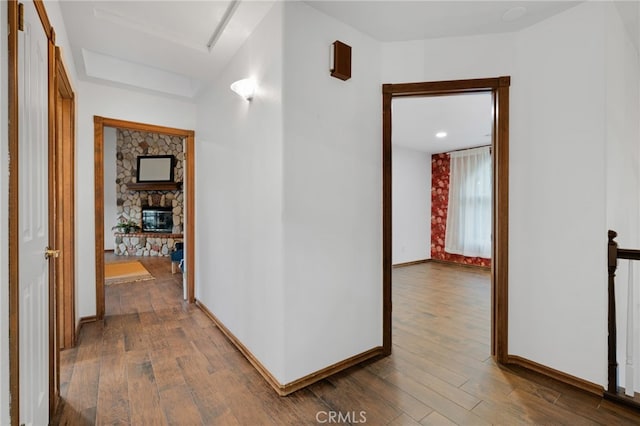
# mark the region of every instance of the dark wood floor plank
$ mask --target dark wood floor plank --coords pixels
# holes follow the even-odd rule
[[[438,412],[434,411],[429,415],[422,420],[420,424],[424,426],[454,426],[457,424],[452,421]]]
[[[334,411],[341,413],[357,413],[364,412],[369,422],[374,422],[374,424],[385,424],[392,421],[402,414],[398,407],[395,407],[377,394],[371,392],[367,392],[363,386],[350,380],[343,374],[338,374],[311,386],[309,390],[328,405]]]
[[[427,371],[434,376],[454,386],[459,387],[468,381],[469,377],[447,368],[425,357],[417,355],[406,350],[400,346],[395,345],[393,354],[395,361],[396,369],[401,370],[406,364],[422,370]]]
[[[481,401],[479,398],[430,374],[429,372],[416,367],[410,364],[407,364],[396,369],[396,372],[410,377],[414,380],[433,390],[460,405],[468,410],[470,410]]]
[[[270,416],[263,410],[261,406],[256,405],[251,395],[243,392],[234,390],[226,396],[226,404],[230,411],[241,425],[253,425],[280,426],[286,424],[280,422],[280,416],[274,417]]]
[[[160,405],[160,399],[153,370],[152,363],[147,357],[143,359],[128,360],[127,364],[127,372],[128,394],[130,409],[131,424],[149,425],[165,425],[166,423],[163,411]]]
[[[399,388],[394,386],[385,380],[377,376],[366,369],[362,368],[356,368],[350,371],[349,378],[356,381],[364,388],[379,395],[392,405],[398,408],[414,420],[419,421],[432,412],[433,409]]]
[[[82,328],[79,338],[79,342],[75,360],[76,363],[81,363],[87,361],[93,361],[100,358],[99,357],[102,344],[103,332],[104,327],[100,322],[94,322],[96,323],[91,323]]]
[[[209,338],[200,338],[193,342],[195,349],[201,353],[207,360],[212,370],[215,371],[223,370],[229,367],[225,359],[224,354],[220,351],[218,346]]]
[[[275,396],[276,398],[280,398],[280,401],[274,401],[268,400],[271,405],[271,410],[279,410],[282,406],[282,402],[286,403],[285,409],[291,413],[292,425],[301,424],[311,424],[316,423],[321,414],[330,410],[330,408],[323,400],[318,400],[312,392],[308,389],[304,389],[284,398]],[[298,422],[294,422],[296,418]]]
[[[483,401],[475,407],[474,406],[473,412],[486,421],[496,425],[524,425],[543,424],[525,413],[524,413],[507,403],[496,403]]]
[[[630,410],[625,407],[606,400],[602,400],[597,409],[608,415],[612,415],[616,419],[611,421],[611,424],[617,424],[618,420],[623,422],[619,424],[632,424],[636,425],[640,424],[640,414],[636,411]]]
[[[100,367],[101,363],[99,359],[91,361],[86,361],[75,365],[73,375],[64,398],[67,402],[67,406],[72,407],[73,411],[84,417],[87,409],[95,409],[97,402],[98,386]]]
[[[78,415],[85,421],[94,421],[86,416],[95,416],[95,411],[99,386],[99,377],[101,365],[102,324],[96,323],[86,324],[81,331],[72,374],[64,398],[69,403],[64,406],[72,407],[76,414],[69,418],[77,418]]]
[[[72,377],[74,368],[75,361],[77,353],[77,345],[76,347],[67,349],[60,352],[60,394],[65,396],[68,392],[68,387]]]
[[[180,357],[177,361],[185,381],[189,387],[195,403],[198,409],[204,424],[219,424],[222,418],[233,419],[236,423],[238,419],[234,416],[226,402],[226,393],[232,386],[238,386],[237,381],[230,372],[226,370],[210,371],[210,363],[204,362],[201,355],[194,356],[186,356]]]
[[[613,413],[602,407],[589,405],[588,398],[573,398],[562,394],[557,400],[556,405],[574,413],[578,415],[597,422],[601,424],[610,426],[621,425],[627,425],[630,423],[640,423],[640,419],[636,417],[632,419],[627,419],[622,417],[617,414]],[[600,399],[594,395],[591,399]]]
[[[102,361],[97,407],[97,416],[100,424],[110,425],[119,424],[130,424],[130,413],[128,393],[128,381],[126,357],[123,351],[119,352],[115,351],[106,356],[103,356]]]
[[[486,401],[495,402],[504,402],[515,387],[496,379],[490,375],[486,375],[481,377],[474,377],[462,385],[460,389]]]
[[[496,371],[497,367],[479,360],[442,348],[434,347],[434,345],[428,345],[417,342],[414,339],[401,336],[394,337],[396,342],[394,347],[401,347],[407,351],[424,358],[428,359],[444,368],[455,372],[464,377],[468,378],[491,371]]]
[[[166,420],[169,425],[202,425],[203,423],[200,413],[191,395],[189,387],[184,383],[181,385],[165,387],[160,392],[160,404],[164,412]]]
[[[597,422],[578,415],[574,411],[570,411],[550,403],[546,400],[530,393],[516,389],[510,394],[509,398],[511,401],[524,402],[525,411],[534,419],[536,423],[553,424],[570,424],[593,425],[597,425]],[[521,407],[516,408],[521,410]]]
[[[386,378],[394,385],[403,389],[417,399],[456,423],[461,424],[465,424],[484,425],[489,424],[474,414],[468,409],[408,376],[401,373],[395,373]]]
[[[166,357],[158,357],[156,353],[152,353],[152,363],[158,391],[162,393],[165,389],[182,386],[186,383],[176,359],[170,356]]]
[[[92,426],[97,424],[96,417],[96,410],[92,407],[81,411],[77,411],[72,402],[62,400],[59,409],[59,416],[53,424],[63,426]]]
[[[420,426],[420,423],[415,420],[410,416],[404,413],[389,423],[389,426]]]

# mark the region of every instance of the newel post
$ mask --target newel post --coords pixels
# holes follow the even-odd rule
[[[615,299],[615,272],[617,268],[617,259],[618,249],[617,244],[614,240],[618,234],[614,231],[609,229],[608,234],[608,389],[608,393],[617,394],[617,369],[618,365],[617,360],[616,310]]]

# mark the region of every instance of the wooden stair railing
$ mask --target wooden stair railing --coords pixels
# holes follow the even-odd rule
[[[640,250],[624,249],[618,248],[618,244],[614,240],[618,234],[614,231],[609,229],[608,234],[608,386],[604,394],[604,398],[608,400],[614,401],[635,409],[640,410],[640,400],[636,397],[627,396],[623,388],[618,387],[617,337],[616,311],[615,294],[615,275],[617,267],[618,259],[636,260],[640,260]],[[627,327],[632,327],[634,324],[628,324]]]

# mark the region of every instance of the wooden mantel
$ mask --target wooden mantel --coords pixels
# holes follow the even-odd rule
[[[132,191],[173,191],[178,190],[182,188],[182,182],[144,182],[140,183],[128,183],[127,188]]]

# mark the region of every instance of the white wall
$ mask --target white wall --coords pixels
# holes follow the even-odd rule
[[[75,84],[78,80],[77,71],[75,67],[75,63],[71,56],[71,50],[60,5],[60,0],[45,0],[44,2],[47,13],[52,26],[54,27],[56,35],[56,46],[60,48],[65,67],[72,85],[75,89]]]
[[[115,183],[117,175],[116,171],[117,167],[116,161],[117,147],[117,128],[105,127],[104,130],[104,250],[113,250],[115,246],[112,227],[117,224],[117,204],[116,185]]]
[[[510,155],[509,320],[509,352],[595,383],[604,384],[606,363],[606,235],[605,212],[606,192],[605,181],[605,89],[603,5],[599,3],[585,3],[519,33],[517,39],[517,71],[512,81]]]
[[[617,7],[608,7],[606,15],[606,119],[607,145],[606,149],[607,171],[606,181],[607,187],[607,208],[606,212],[607,228],[618,232],[618,244],[624,248],[640,248],[638,220],[640,216],[638,193],[639,185],[639,162],[640,150],[638,144],[640,138],[639,119],[639,85],[640,69],[638,61],[638,52],[629,38],[630,34],[625,29]],[[627,292],[628,274],[628,261],[620,261],[616,276],[617,290],[617,307],[619,370],[620,385],[626,387],[625,373]],[[635,389],[640,391],[640,358],[635,356]],[[636,310],[635,336],[640,336],[640,312]],[[636,289],[638,289],[639,263],[634,261]],[[640,305],[640,292],[636,291],[634,297],[636,308]],[[635,337],[636,354],[640,354],[640,339]]]
[[[382,344],[381,231],[380,79],[378,74],[379,44],[302,3],[277,3],[216,82],[198,102],[197,195],[196,217],[199,235],[212,235],[216,238],[197,238],[198,267],[196,273],[197,295],[281,383],[287,383]],[[354,46],[353,69],[361,71],[346,83],[329,77],[328,52],[336,37]],[[253,75],[261,87],[251,103],[244,102],[228,90],[231,81]]]
[[[4,206],[0,210],[0,347],[0,425],[10,425],[9,412],[9,359],[8,332],[9,316],[8,289],[9,285],[8,268],[8,207],[8,154],[8,127],[6,110],[8,112],[8,50],[7,42],[1,42],[0,47],[0,111],[6,112],[0,115],[0,205]],[[0,22],[7,23],[7,3],[0,5]],[[7,41],[7,25],[3,23],[0,27],[0,40]]]
[[[77,242],[76,263],[77,267],[76,292],[78,300],[76,311],[79,318],[96,315],[95,296],[95,241],[93,237],[95,233],[94,210],[94,166],[93,162],[94,132],[93,119],[94,115],[117,119],[184,129],[195,129],[195,104],[191,102],[146,94],[82,81],[76,85],[77,103],[77,118],[76,155],[77,161],[76,182],[76,228]]]
[[[424,152],[394,145],[392,152],[392,225],[393,233],[392,262],[395,264],[427,259],[431,257],[431,163],[431,155]]]
[[[383,83],[399,83],[495,77],[512,73],[515,50],[514,38],[512,34],[498,34],[482,36],[450,38],[416,41],[389,43],[382,43],[382,56],[381,75]]]
[[[379,71],[380,55],[379,43],[301,2],[285,2],[284,75],[284,192],[285,260],[284,264],[285,296],[286,383],[382,344],[382,243],[381,91]],[[330,46],[336,39],[352,46],[352,79],[344,81],[331,77],[329,71]]]
[[[283,132],[282,127],[282,3],[276,3],[216,81],[198,101],[196,156],[196,265],[196,295],[280,382],[284,381],[284,305],[282,259]],[[259,86],[252,102],[244,101],[228,88],[232,81],[254,76]]]

